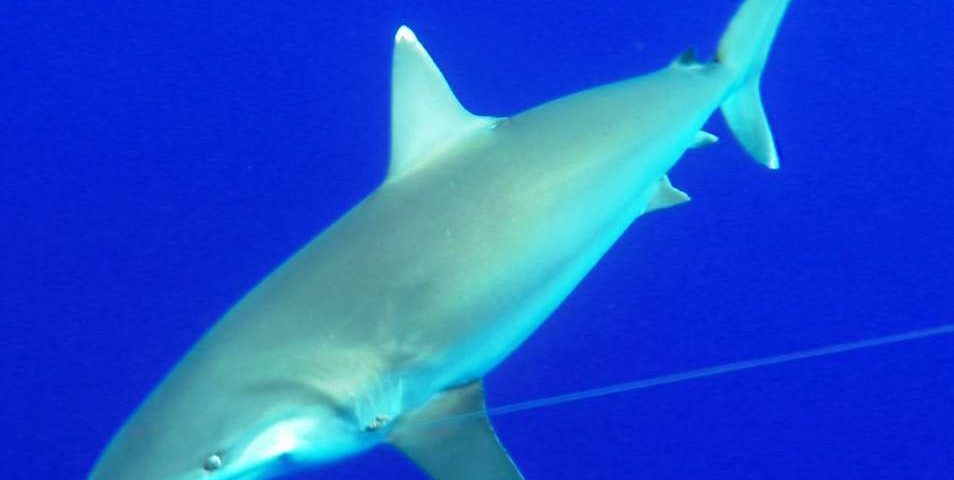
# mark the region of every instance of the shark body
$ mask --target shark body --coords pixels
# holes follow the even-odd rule
[[[91,480],[271,479],[293,469],[318,467],[387,442],[394,445],[433,477],[442,480],[523,478],[483,416],[421,429],[422,423],[484,410],[481,379],[511,353],[548,317],[629,225],[642,214],[689,200],[671,185],[666,175],[687,149],[715,141],[700,129],[720,106],[735,136],[755,159],[774,169],[779,163],[758,94],[759,76],[788,0],[746,0],[728,28],[715,61],[701,64],[688,53],[657,72],[564,97],[508,118],[476,117],[460,106],[437,67],[410,30],[403,26],[396,35],[393,69],[391,168],[382,185],[254,288],[201,339],[118,432],[91,473]]]

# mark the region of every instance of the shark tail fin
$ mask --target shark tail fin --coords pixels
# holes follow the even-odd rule
[[[777,30],[790,0],[746,0],[739,9],[720,41],[717,54],[717,62],[734,71],[738,78],[736,87],[722,105],[722,111],[729,127],[741,145],[755,160],[771,169],[778,169],[779,161],[772,134],[761,102],[760,85],[761,75]]]

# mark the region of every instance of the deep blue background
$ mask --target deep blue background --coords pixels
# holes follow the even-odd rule
[[[0,476],[7,478],[83,478],[105,442],[150,388],[215,318],[274,266],[376,186],[387,168],[390,49],[395,28],[405,22],[415,28],[465,105],[477,113],[507,115],[563,94],[661,67],[690,44],[709,54],[737,1],[470,2],[175,1],[0,2],[0,198],[2,425]],[[763,81],[764,98],[782,154],[782,171],[768,172],[746,159],[715,117],[710,128],[725,140],[710,150],[690,152],[670,175],[694,202],[639,220],[550,321],[488,380],[488,398],[494,405],[720,363],[954,322],[954,141],[954,63],[948,59],[954,11],[946,1],[855,2],[792,2]],[[925,479],[954,478],[954,337],[941,337],[500,417],[494,423],[528,478]],[[396,453],[384,449],[303,478],[420,478]]]

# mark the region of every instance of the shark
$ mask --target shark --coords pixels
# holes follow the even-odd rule
[[[760,78],[789,0],[744,0],[730,22],[711,61],[702,61],[690,50],[657,71],[562,97],[508,117],[479,116],[464,108],[412,30],[402,25],[395,35],[392,68],[390,164],[385,180],[370,194],[271,273],[219,319],[160,382],[112,438],[88,476],[90,480],[243,480],[277,478],[296,471],[316,469],[385,444],[395,447],[432,478],[440,480],[521,479],[523,475],[498,438],[486,413],[482,379],[519,347],[549,317],[621,235],[641,215],[687,202],[689,196],[673,186],[666,175],[688,149],[712,144],[717,139],[702,128],[718,109],[738,142],[752,158],[771,169],[778,168],[778,156],[760,96]]]

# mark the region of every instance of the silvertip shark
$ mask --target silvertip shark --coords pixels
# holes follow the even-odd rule
[[[92,480],[241,480],[276,478],[292,471],[317,468],[384,444],[392,445],[437,480],[519,479],[523,476],[498,439],[486,414],[482,379],[523,343],[552,313],[635,219],[646,213],[684,203],[690,198],[671,184],[666,174],[688,149],[712,144],[716,139],[701,128],[719,108],[736,139],[750,156],[770,169],[778,168],[778,158],[759,93],[760,76],[789,0],[745,0],[729,24],[713,61],[701,62],[689,51],[658,71],[565,96],[506,118],[473,115],[459,103],[443,76],[414,33],[404,25],[396,32],[392,69],[390,167],[380,186],[276,269],[226,313],[186,354],[114,436],[88,477]]]

